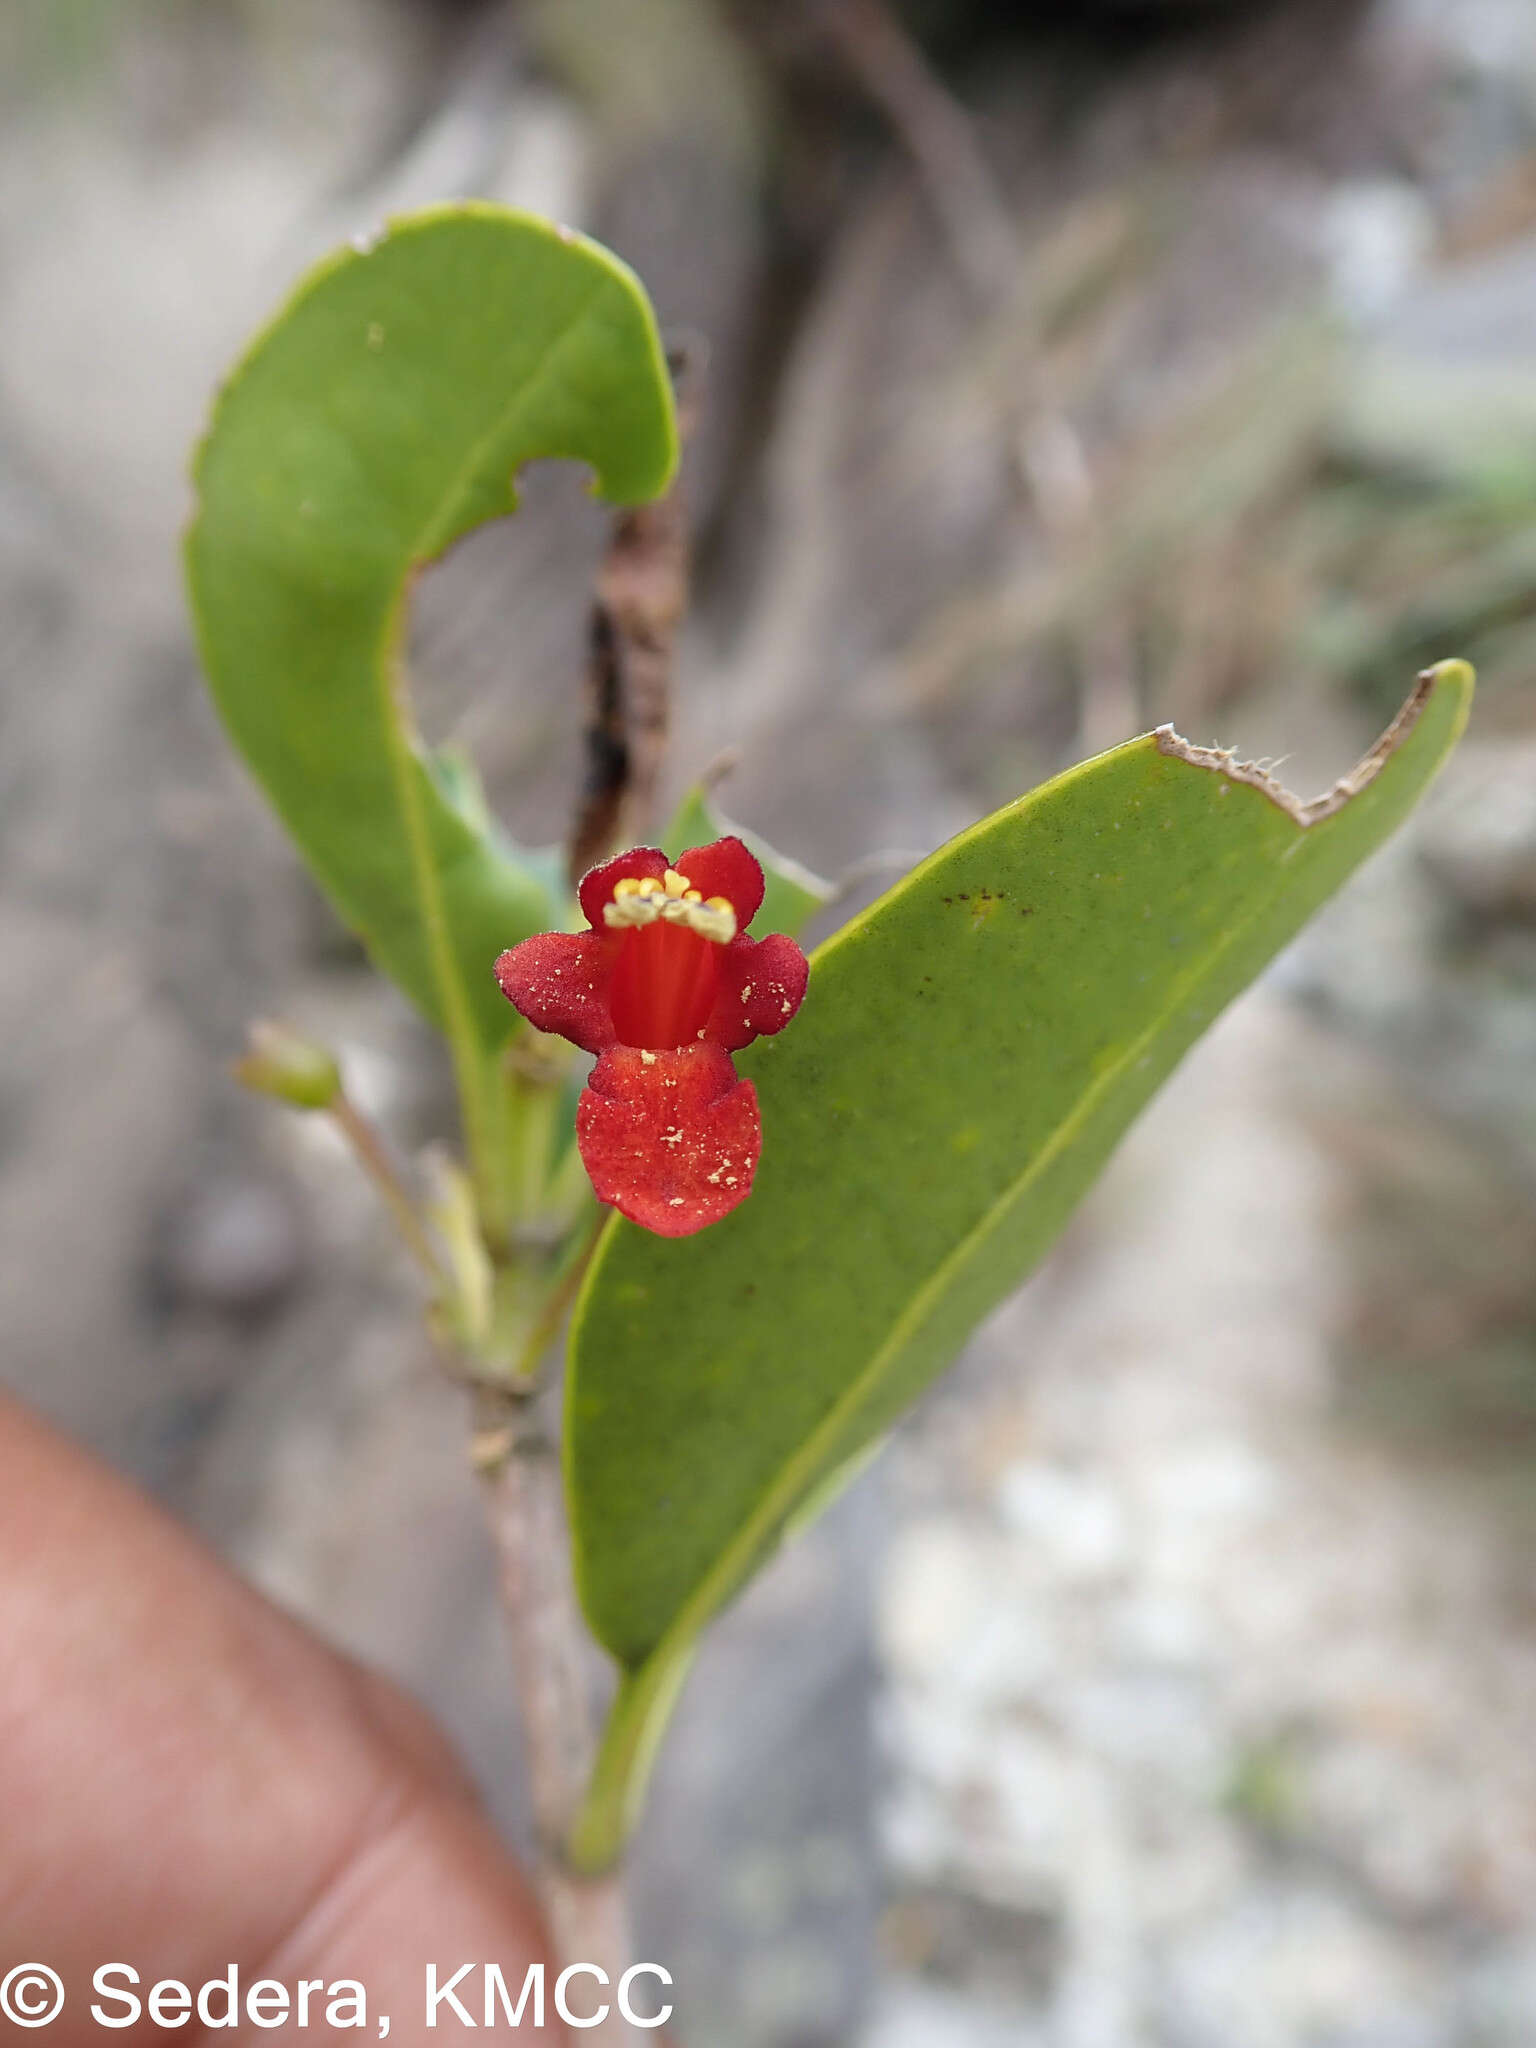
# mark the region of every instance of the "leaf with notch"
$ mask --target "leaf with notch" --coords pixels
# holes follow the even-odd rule
[[[204,668],[227,728],[342,917],[362,935],[376,961],[458,1045],[494,1049],[517,1024],[489,972],[500,949],[564,917],[536,869],[477,817],[463,777],[431,761],[413,729],[400,663],[411,579],[468,530],[516,509],[515,472],[532,458],[565,457],[592,465],[599,495],[618,503],[642,502],[664,490],[677,459],[670,384],[649,304],[633,274],[608,252],[576,234],[495,206],[464,203],[400,219],[367,248],[348,249],[319,266],[249,351],[220,394],[194,468],[199,505],[187,539],[187,569]]]
[[[594,1631],[626,1669],[573,1853],[594,1868],[617,1854],[666,1718],[701,1630],[766,1557],[791,1521],[896,1419],[1043,1255],[1133,1118],[1200,1034],[1412,808],[1464,726],[1473,678],[1464,662],[1428,671],[1389,734],[1327,798],[1302,806],[1260,772],[1186,745],[1165,729],[1084,763],[952,840],[814,953],[808,1000],[792,1028],[739,1056],[760,1094],[765,1145],[752,1198],[702,1239],[659,1240],[615,1218],[590,1272],[571,1335],[565,1451],[580,1592]]]

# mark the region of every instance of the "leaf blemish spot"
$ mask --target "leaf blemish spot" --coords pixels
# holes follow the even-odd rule
[[[982,887],[977,893],[971,912],[971,921],[973,930],[978,930],[991,918],[1004,899],[1002,894]]]

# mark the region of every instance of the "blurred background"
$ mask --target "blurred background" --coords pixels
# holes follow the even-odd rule
[[[739,747],[724,807],[827,875],[882,854],[885,873],[1070,761],[1159,721],[1268,759],[1311,795],[1354,760],[1431,657],[1469,655],[1484,678],[1471,736],[1421,817],[1202,1045],[1126,1146],[1060,1249],[829,1520],[780,1558],[706,1649],[666,1756],[639,1857],[641,1948],[672,1967],[691,2048],[1530,2048],[1536,2008],[1536,686],[1536,10],[1529,0],[911,0],[0,0],[0,1370],[11,1385],[164,1497],[268,1589],[431,1702],[514,1835],[522,1825],[504,1654],[455,1393],[434,1376],[406,1275],[365,1190],[323,1131],[241,1096],[226,1073],[251,1014],[281,1013],[342,1045],[359,1095],[410,1148],[445,1128],[448,1083],[429,1039],[322,906],[225,745],[198,682],[178,584],[187,456],[217,377],[307,262],[390,211],[462,193],[519,203],[593,230],[639,268],[669,333],[708,361],[708,396],[688,464],[699,582],[684,648],[672,785]],[[422,587],[414,659],[428,729],[468,741],[519,838],[559,838],[577,773],[583,619],[605,524],[574,471],[534,473],[519,522],[477,535]]]

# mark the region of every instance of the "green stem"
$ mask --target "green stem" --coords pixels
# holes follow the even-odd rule
[[[564,1061],[553,1063],[528,1050],[529,1034],[521,1034],[488,1066],[485,1100],[488,1109],[489,1151],[480,1198],[486,1239],[498,1261],[516,1263],[520,1249],[547,1249],[566,1237],[591,1195],[583,1168],[578,1189],[561,1173],[551,1173],[563,1103]]]
[[[438,1287],[446,1286],[446,1277],[420,1217],[378,1133],[343,1093],[331,1106],[331,1114],[387,1208],[406,1247],[428,1278]]]
[[[591,1261],[607,1218],[600,1212],[592,1220],[583,1238],[577,1239],[577,1248],[546,1297],[525,1341],[520,1368],[522,1377],[532,1378],[546,1349],[551,1345],[563,1319],[581,1285]]]
[[[525,1135],[522,1108],[500,1053],[487,1059],[482,1053],[478,1060],[480,1122],[477,1142],[472,1134],[468,1105],[464,1110],[465,1133],[478,1199],[482,1231],[493,1254],[500,1261],[511,1249],[515,1227],[522,1214],[522,1152]]]
[[[637,1817],[658,1748],[692,1661],[694,1646],[692,1642],[669,1657],[653,1655],[638,1671],[625,1674],[612,1703],[599,1752],[568,1840],[566,1854],[572,1868],[583,1875],[596,1876],[619,1862]]]

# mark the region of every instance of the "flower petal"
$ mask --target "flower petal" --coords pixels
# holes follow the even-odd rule
[[[740,935],[726,948],[720,971],[719,994],[705,1031],[707,1039],[729,1051],[740,1049],[759,1036],[775,1034],[791,1021],[804,999],[810,965],[798,945],[783,934],[770,934],[759,941]]]
[[[652,847],[637,847],[617,855],[588,871],[577,885],[580,905],[591,926],[598,931],[604,931],[603,908],[612,899],[615,883],[627,877],[661,879],[669,863],[663,850]]]
[[[729,900],[735,913],[738,931],[744,930],[761,905],[764,893],[764,879],[761,865],[739,837],[733,835],[682,853],[673,865],[707,899],[717,895]]]
[[[606,934],[588,933],[544,933],[528,938],[499,956],[493,970],[506,997],[535,1028],[564,1037],[585,1051],[601,1052],[614,1042],[614,1030],[608,1006],[608,987],[617,950],[616,938]]]
[[[646,1229],[667,1237],[690,1235],[722,1219],[749,1194],[761,1146],[761,1125],[753,1084],[738,1080],[728,1054],[702,1043],[672,1051],[613,1047],[600,1056],[578,1103],[576,1139],[598,1198]]]

